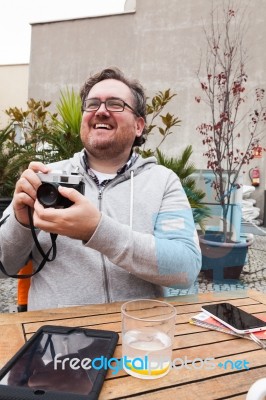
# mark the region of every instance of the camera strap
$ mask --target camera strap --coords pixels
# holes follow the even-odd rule
[[[47,253],[45,253],[40,244],[38,240],[33,222],[33,219],[31,209],[32,208],[28,207],[28,213],[30,225],[31,230],[34,241],[37,248],[39,252],[45,260],[45,263],[48,261],[49,262],[54,260],[56,256],[56,239],[58,235],[56,234],[50,233],[51,240],[52,244],[51,248],[49,249]],[[48,258],[52,250],[53,252],[51,258]],[[43,268],[44,264],[43,264],[42,268]]]
[[[7,273],[3,265],[0,260],[0,269],[2,273],[9,277],[19,279],[26,279],[30,278],[42,270],[46,262],[50,262],[54,260],[56,256],[56,239],[58,235],[56,234],[50,233],[50,234],[52,245],[49,250],[45,253],[40,244],[37,237],[33,223],[32,213],[30,207],[28,207],[28,213],[32,235],[36,246],[43,258],[40,264],[36,270],[31,274],[11,274]],[[1,221],[0,226],[4,223],[8,216],[3,220]],[[49,257],[52,251],[52,254],[50,259]]]

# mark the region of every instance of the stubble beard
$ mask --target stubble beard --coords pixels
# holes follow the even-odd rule
[[[106,160],[119,157],[125,152],[130,151],[131,145],[129,142],[129,138],[127,134],[123,135],[123,133],[116,133],[115,136],[108,138],[104,138],[104,139],[91,136],[90,134],[87,140],[83,140],[83,144],[88,153],[97,159]]]

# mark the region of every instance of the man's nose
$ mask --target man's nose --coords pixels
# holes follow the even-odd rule
[[[105,103],[101,103],[100,107],[98,109],[95,113],[95,115],[110,115],[109,111],[106,108],[106,107]]]

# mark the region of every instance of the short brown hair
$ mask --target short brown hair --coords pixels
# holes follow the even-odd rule
[[[122,82],[128,86],[133,96],[134,102],[134,109],[136,110],[136,114],[144,119],[145,125],[141,137],[136,137],[133,146],[141,146],[144,142],[145,144],[146,136],[146,96],[143,87],[137,80],[133,79],[126,78],[122,71],[116,67],[111,67],[105,69],[100,72],[93,75],[85,82],[80,91],[80,95],[83,105],[92,87],[99,82],[108,79],[114,79]]]

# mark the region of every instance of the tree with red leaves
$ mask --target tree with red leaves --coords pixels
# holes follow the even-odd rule
[[[208,121],[200,124],[196,129],[203,137],[202,142],[206,149],[203,154],[207,159],[207,168],[212,170],[214,175],[212,186],[216,194],[216,198],[222,209],[223,217],[223,232],[225,241],[230,241],[233,233],[228,231],[228,214],[233,192],[239,188],[239,176],[254,157],[254,150],[260,145],[262,134],[263,126],[266,121],[266,112],[263,102],[265,91],[260,88],[256,89],[252,106],[248,106],[247,83],[248,76],[246,72],[247,58],[247,52],[243,43],[246,30],[246,11],[240,8],[233,7],[232,2],[229,0],[223,3],[223,7],[212,9],[209,28],[204,28],[207,52],[204,65],[200,64],[198,74],[202,96],[194,97],[197,103],[205,102],[210,111],[210,117]]]

